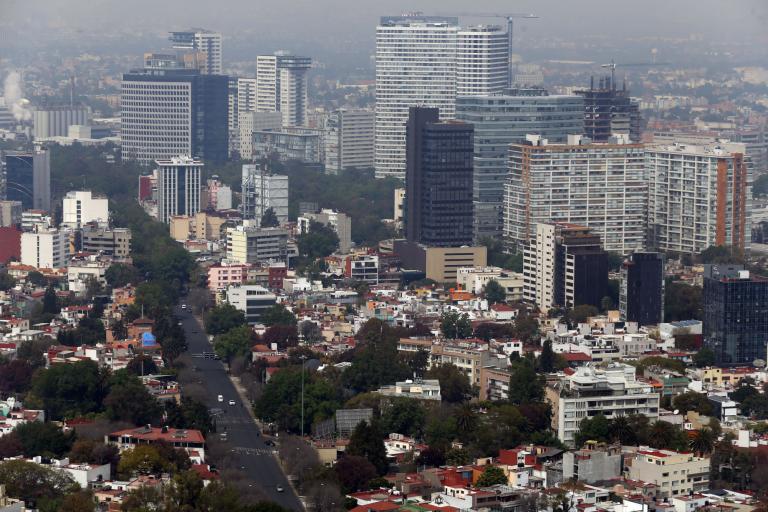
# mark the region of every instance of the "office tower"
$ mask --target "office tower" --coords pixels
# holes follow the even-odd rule
[[[307,74],[312,62],[311,58],[296,56],[283,52],[278,52],[274,55],[268,56],[257,56],[256,99],[256,110],[263,112],[279,111],[282,115],[282,126],[307,126],[308,82]]]
[[[38,268],[63,268],[67,266],[69,257],[69,235],[68,231],[55,229],[37,229],[31,232],[24,232],[21,236],[21,264],[28,265]]]
[[[252,135],[252,147],[251,160],[258,161],[270,158],[276,158],[280,161],[296,160],[309,164],[318,164],[318,170],[322,170],[320,166],[324,160],[323,130],[298,127],[285,127],[280,131],[267,130],[263,131],[254,131]]]
[[[186,156],[180,156],[165,160],[156,160],[157,170],[157,198],[158,220],[167,224],[171,217],[179,215],[190,216],[201,210],[201,191],[202,183],[201,178],[203,163],[199,160]]]
[[[636,101],[632,100],[625,84],[622,89],[617,89],[610,76],[600,79],[596,88],[593,79],[589,89],[576,91],[575,93],[584,97],[585,115],[585,135],[595,141],[607,141],[613,134],[626,134],[632,142],[641,142],[641,133],[639,105]]]
[[[439,121],[438,108],[411,107],[406,129],[406,237],[408,241],[434,247],[457,247],[472,244],[473,213],[472,208],[472,178],[473,128],[471,124],[455,121]]]
[[[584,107],[583,98],[579,96],[549,95],[545,89],[527,89],[516,88],[506,90],[503,94],[466,97],[458,97],[456,101],[456,118],[475,125],[473,196],[475,224],[474,233],[476,241],[486,237],[500,237],[503,231],[503,217],[502,212],[505,181],[508,175],[509,143],[524,143],[528,134],[536,134],[552,143],[565,143],[569,134],[581,134],[584,130]]]
[[[309,233],[312,222],[317,222],[331,227],[336,233],[339,239],[339,253],[344,254],[348,253],[351,249],[352,245],[351,234],[351,218],[346,214],[329,209],[323,209],[318,212],[306,212],[297,218],[297,229],[300,234]]]
[[[173,48],[189,52],[200,53],[202,57],[198,64],[200,71],[204,74],[220,75],[223,73],[222,60],[222,34],[199,28],[192,28],[188,30],[170,32],[169,39],[172,42]]]
[[[456,97],[478,95],[488,95],[502,92],[508,87],[509,64],[509,42],[507,33],[500,26],[492,25],[481,25],[459,30],[457,36],[456,67]]]
[[[382,17],[376,33],[376,93],[375,164],[377,177],[394,177],[403,178],[405,174],[405,125],[409,115],[409,106],[438,107],[442,119],[451,119],[454,115],[456,86],[455,82],[458,23],[458,18],[410,15],[406,16]]]
[[[280,112],[259,112],[247,111],[245,112],[239,112],[238,129],[239,127],[239,152],[242,160],[252,160],[254,155],[253,150],[253,136],[255,132],[270,131],[278,132],[282,131],[282,117]]]
[[[261,228],[253,221],[247,220],[241,225],[226,229],[227,259],[234,262],[244,264],[253,264],[283,262],[287,262],[288,256],[287,242],[288,238],[288,231],[280,228]]]
[[[229,133],[228,116],[228,77],[221,75],[205,75],[196,70],[172,67],[164,69],[150,69],[134,70],[123,75],[121,95],[121,135],[123,160],[135,159],[144,164],[149,164],[157,159],[167,159],[187,155],[209,161],[225,161],[228,156],[228,137]]]
[[[602,248],[599,236],[592,233],[589,228],[573,224],[552,222],[536,224],[534,237],[524,246],[524,299],[535,304],[544,311],[554,307],[572,308],[577,305],[586,304],[599,307],[603,297],[607,294],[608,270],[606,253]]]
[[[0,200],[0,227],[8,227],[20,225],[23,208],[21,201],[5,200]]]
[[[63,208],[62,223],[74,229],[80,229],[84,224],[94,222],[102,226],[108,226],[109,222],[109,216],[108,199],[105,197],[94,196],[91,191],[70,191],[65,196],[63,200]]]
[[[619,310],[624,321],[636,322],[640,325],[657,325],[663,321],[664,299],[664,255],[656,252],[635,252],[622,264],[621,271],[620,298]]]
[[[704,344],[714,351],[718,365],[736,365],[751,364],[759,358],[764,366],[767,359],[766,348],[768,341],[768,280],[760,276],[753,275],[741,265],[705,265],[704,274],[703,299],[704,306],[703,323]]]
[[[70,125],[89,125],[91,121],[91,112],[89,107],[81,106],[56,106],[54,107],[42,107],[36,108],[33,112],[33,131],[35,139],[40,139],[60,136],[64,137],[68,136],[68,130]]]
[[[229,133],[229,141],[230,155],[237,153],[242,157],[241,148],[242,144],[241,140],[240,119],[244,116],[256,111],[256,102],[257,82],[255,78],[229,77],[229,107],[228,111]]]
[[[23,210],[33,209],[50,211],[51,192],[50,155],[48,150],[36,149],[31,152],[18,152],[8,151],[4,153],[4,164],[6,199],[10,201],[21,201]]]
[[[646,174],[649,185],[648,215],[649,243],[655,250],[684,254],[699,253],[712,245],[728,245],[739,251],[748,249],[747,230],[751,228],[747,206],[748,168],[744,144],[718,143],[701,145],[677,144],[655,145],[646,148],[645,157]]]
[[[509,250],[521,245],[535,236],[535,224],[545,222],[565,222],[586,226],[601,238],[605,249],[624,255],[645,248],[648,187],[645,178],[643,145],[629,144],[625,139],[617,138],[607,143],[592,143],[580,136],[570,136],[567,144],[551,144],[537,136],[532,136],[527,144],[514,144],[510,145],[509,176],[505,186],[504,211],[504,237]]]
[[[353,168],[360,169],[372,168],[374,164],[374,135],[375,123],[374,112],[370,110],[362,110],[341,109],[331,112],[326,124],[326,131],[324,139],[325,149],[325,172],[331,174],[337,174],[341,171]]]
[[[240,207],[243,218],[255,221],[258,226],[266,210],[272,208],[279,222],[283,223],[288,221],[289,176],[272,174],[267,170],[258,165],[246,164],[242,166],[242,175],[241,186],[242,198]]]

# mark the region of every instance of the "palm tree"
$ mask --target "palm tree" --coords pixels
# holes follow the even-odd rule
[[[651,447],[659,449],[668,448],[672,442],[674,437],[674,427],[672,424],[662,420],[657,420],[651,425],[648,442]]]
[[[635,444],[635,436],[627,417],[623,415],[619,415],[612,419],[609,427],[610,437],[612,441],[617,441],[623,444]]]
[[[467,434],[473,431],[477,422],[477,415],[471,404],[462,404],[455,412],[456,424],[459,434]]]
[[[712,450],[716,440],[713,431],[705,426],[698,431],[694,431],[692,436],[689,441],[689,445],[691,450],[700,455],[709,454]]]

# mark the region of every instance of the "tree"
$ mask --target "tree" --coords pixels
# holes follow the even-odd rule
[[[334,470],[345,493],[350,493],[368,489],[370,481],[378,476],[377,468],[370,462],[365,457],[353,455],[346,455],[338,460],[334,467]]]
[[[269,206],[264,212],[261,218],[260,223],[260,227],[264,228],[279,227],[279,221],[275,212],[273,208]]]
[[[729,393],[729,398],[739,403],[743,403],[746,399],[760,393],[751,385],[745,379],[741,379],[738,385],[735,390]]]
[[[296,325],[297,321],[295,315],[282,304],[276,304],[263,311],[260,317],[260,322],[267,326],[267,327],[275,325]]]
[[[740,403],[742,414],[754,417],[756,419],[763,420],[768,418],[768,395],[764,394],[756,394],[749,396]]]
[[[711,348],[707,347],[703,347],[697,352],[693,356],[693,362],[698,368],[702,368],[714,365],[716,362],[716,358],[715,354]]]
[[[383,442],[383,436],[377,426],[373,425],[369,425],[366,421],[362,421],[356,427],[351,435],[349,444],[346,450],[346,454],[361,456],[373,464],[376,468],[378,475],[383,475],[387,473],[388,469],[388,465],[386,453],[386,449]]]
[[[740,264],[744,263],[744,259],[733,247],[721,245],[719,246],[711,246],[700,253],[699,260],[705,264]]]
[[[28,361],[21,359],[15,359],[10,361],[0,363],[0,395],[5,396],[10,394],[23,393],[27,391],[31,384],[33,370]]]
[[[309,259],[313,260],[326,257],[334,253],[339,248],[339,237],[333,228],[322,223],[314,221],[310,221],[309,227],[306,233],[302,233],[297,240],[298,249],[300,255]]]
[[[611,441],[618,442],[624,445],[635,444],[636,442],[636,436],[632,429],[628,417],[623,415],[614,416],[614,418],[610,421],[609,428],[609,437]]]
[[[12,460],[0,462],[0,481],[5,487],[6,492],[9,497],[23,500],[36,502],[38,507],[42,509],[44,505],[49,504],[55,500],[61,498],[64,494],[75,491],[78,487],[69,475],[63,472],[53,470],[39,464],[22,460]]]
[[[36,286],[46,286],[48,283],[48,279],[41,273],[37,271],[32,271],[27,274],[26,282],[30,283]]]
[[[138,378],[125,370],[118,370],[110,379],[110,391],[104,401],[107,417],[114,421],[127,421],[137,425],[147,424],[158,421],[161,411],[157,401],[147,390]]]
[[[128,362],[125,369],[130,373],[137,376],[148,375],[152,375],[158,372],[158,367],[152,358],[146,355],[141,354],[136,356]]]
[[[509,391],[509,402],[516,405],[535,402],[541,402],[544,397],[544,380],[542,375],[537,375],[532,363],[526,359],[523,359],[511,365],[510,364],[511,373]]]
[[[96,508],[96,501],[92,492],[86,490],[84,491],[78,491],[64,496],[58,508],[58,512],[93,512]]]
[[[445,465],[446,460],[444,451],[431,447],[427,447],[423,449],[415,460],[416,465],[418,466],[437,467]]]
[[[532,315],[526,313],[524,314],[519,314],[515,320],[513,335],[525,343],[530,343],[538,341],[540,338],[539,324],[537,319]]]
[[[485,297],[490,304],[503,303],[506,301],[506,290],[495,279],[490,279],[486,284],[484,288],[484,293]]]
[[[543,344],[542,351],[538,361],[540,370],[547,373],[551,372],[555,370],[555,355],[552,348],[552,342],[550,339],[546,339]]]
[[[109,285],[114,288],[119,288],[124,287],[129,284],[138,285],[140,279],[138,269],[132,265],[121,263],[114,263],[106,270],[104,278]]]
[[[22,446],[24,457],[45,456],[61,457],[70,450],[75,438],[74,431],[66,434],[58,426],[52,423],[34,422],[27,422],[16,427],[13,431],[18,438]]]
[[[16,284],[16,280],[6,272],[0,272],[0,291],[7,291],[13,288]]]
[[[72,446],[68,456],[72,462],[81,463],[95,464],[99,465],[108,463],[112,465],[112,469],[116,470],[119,459],[119,449],[113,445],[107,445],[100,441],[85,439],[78,439]]]
[[[708,416],[712,414],[712,406],[705,393],[698,393],[690,391],[679,394],[672,399],[672,403],[675,409],[680,411],[683,415],[690,411],[695,411],[704,416]]]
[[[125,340],[128,336],[128,331],[126,326],[122,319],[116,321],[111,328],[113,339],[118,340]]]
[[[59,307],[55,289],[52,285],[49,285],[45,293],[43,300],[43,313],[52,314],[54,315],[60,313],[60,307]]]
[[[210,312],[206,320],[206,333],[213,335],[218,335],[226,333],[232,329],[246,324],[246,319],[244,313],[233,306],[229,304],[222,304],[213,308]]]
[[[476,426],[478,421],[478,416],[474,408],[471,404],[466,403],[460,405],[455,411],[454,416],[455,414],[456,426],[457,432],[461,437],[466,438],[472,433]]]
[[[438,379],[441,390],[441,396],[444,401],[452,403],[457,403],[465,401],[472,397],[472,387],[466,374],[460,369],[452,364],[445,364],[435,366],[426,372],[426,377],[432,379]]]
[[[668,281],[665,286],[664,308],[665,312],[664,317],[667,322],[694,319],[699,321],[702,317],[702,291],[701,287],[694,286],[683,283]]]
[[[323,341],[322,331],[316,322],[306,320],[301,322],[298,326],[298,331],[301,335],[306,343],[311,344],[317,343]]]
[[[712,452],[716,439],[711,429],[705,427],[693,432],[693,436],[690,438],[689,443],[690,449],[701,456]]]
[[[397,332],[378,319],[370,319],[361,327],[356,336],[359,341],[358,345],[352,352],[352,366],[342,373],[342,383],[357,392],[364,392],[377,389],[383,385],[404,380],[413,374],[410,369],[399,357],[397,348],[398,336]]]
[[[279,349],[284,350],[298,345],[298,332],[295,325],[289,325],[277,324],[268,327],[263,336],[262,340],[265,344],[270,345],[273,343],[277,344]]]
[[[615,306],[615,304],[613,298],[609,296],[605,296],[601,299],[600,310],[603,311],[607,311],[612,310]]]
[[[450,311],[445,313],[441,317],[441,330],[445,338],[452,339],[462,339],[472,337],[472,327],[468,316],[466,313],[460,314],[455,311]]]
[[[384,431],[392,433],[398,433],[413,437],[418,437],[422,434],[422,430],[426,419],[426,411],[420,400],[409,398],[394,398],[390,402],[387,408],[382,412],[381,419],[381,426]]]
[[[106,391],[104,377],[95,361],[86,360],[71,364],[52,365],[50,368],[37,371],[33,377],[30,393],[27,399],[28,406],[43,408],[47,411],[46,419],[57,420],[67,417],[73,417],[100,411]]]
[[[248,355],[253,345],[251,328],[247,325],[242,325],[231,329],[225,333],[216,337],[213,344],[215,353],[229,364],[234,357]]]
[[[586,322],[589,318],[598,315],[599,312],[597,308],[594,306],[586,304],[582,304],[576,306],[568,312],[567,317],[571,324],[578,324]]]
[[[661,420],[657,420],[650,427],[648,443],[651,447],[659,449],[667,449],[673,447],[676,436],[676,427],[671,423]]]
[[[579,447],[583,445],[587,441],[608,441],[611,436],[611,423],[603,414],[599,414],[591,418],[584,418],[579,425],[579,429],[574,436],[574,444]]]
[[[501,484],[507,484],[508,480],[501,467],[493,465],[487,465],[477,481],[476,486],[479,488],[488,487]]]
[[[137,474],[150,475],[174,470],[174,465],[171,461],[166,459],[161,455],[156,446],[140,444],[131,449],[122,452],[118,468],[118,474],[127,477]]]

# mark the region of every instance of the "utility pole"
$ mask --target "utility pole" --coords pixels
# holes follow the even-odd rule
[[[306,355],[301,355],[300,358],[302,362],[301,367],[301,428],[301,436],[303,440],[304,434],[304,370]]]

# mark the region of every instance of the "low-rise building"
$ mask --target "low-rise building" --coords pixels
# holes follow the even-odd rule
[[[82,227],[81,247],[83,252],[99,254],[116,258],[129,258],[131,250],[130,248],[132,238],[130,229],[126,228],[109,228],[94,223],[87,224]]]
[[[628,462],[628,477],[633,480],[637,480],[656,484],[656,498],[671,498],[675,496],[686,496],[707,489],[709,484],[710,458],[698,457],[691,453],[684,453],[673,451],[644,448],[637,451],[635,455]]]
[[[357,281],[368,283],[370,285],[377,285],[379,282],[379,257],[376,255],[364,254],[366,255],[358,255],[350,256],[345,259],[345,277]]]
[[[620,446],[598,446],[593,442],[587,444],[587,449],[564,452],[562,461],[563,481],[577,480],[588,484],[613,479],[622,473],[622,455]]]
[[[252,265],[236,263],[226,260],[224,260],[219,263],[208,267],[208,290],[214,293],[223,291],[229,286],[233,284],[242,284],[248,280],[248,272]]]
[[[193,429],[178,429],[167,427],[154,427],[147,425],[145,426],[117,431],[105,435],[104,442],[118,447],[121,452],[142,444],[153,444],[163,441],[178,449],[183,450],[198,459],[205,460],[205,439],[201,431]]]
[[[288,231],[278,228],[261,228],[245,220],[242,226],[227,228],[227,258],[235,262],[243,264],[250,264],[280,262],[288,262]]]
[[[378,393],[384,396],[393,397],[400,397],[441,401],[441,395],[440,382],[436,379],[432,379],[422,380],[418,379],[416,380],[407,380],[403,382],[398,382],[394,385],[384,386],[379,389]]]
[[[343,213],[328,209],[323,209],[319,212],[315,213],[304,213],[297,218],[297,229],[299,233],[308,233],[312,222],[317,222],[331,227],[336,233],[339,239],[339,253],[344,254],[348,253],[352,247],[351,232],[351,220],[349,216]]]
[[[21,264],[28,265],[38,268],[46,268],[53,269],[66,267],[70,253],[69,234],[67,231],[55,229],[41,229],[30,232],[24,232],[21,236]]]
[[[244,285],[230,285],[226,291],[226,298],[227,302],[244,313],[248,323],[257,323],[263,312],[276,304],[277,299],[276,295],[264,287],[257,285]]]

